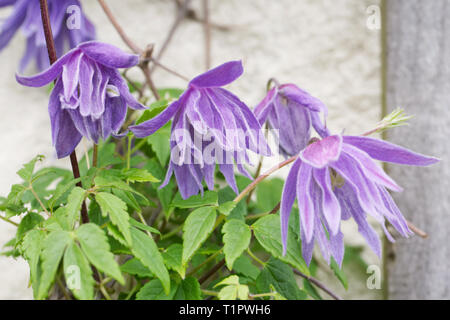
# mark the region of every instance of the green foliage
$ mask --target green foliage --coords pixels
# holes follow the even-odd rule
[[[182,264],[186,265],[195,252],[202,244],[206,240],[213,229],[215,223],[216,217],[216,213],[214,208],[210,207],[202,207],[191,212],[185,222],[183,230],[183,243]]]
[[[313,263],[309,269],[302,258],[298,214],[292,215],[289,229],[287,252],[283,255],[282,248],[279,215],[269,213],[279,204],[283,182],[279,179],[267,179],[258,185],[251,200],[244,198],[238,204],[234,200],[237,195],[225,182],[221,173],[216,169],[216,185],[214,189],[182,200],[174,178],[170,180],[165,188],[159,188],[165,177],[170,153],[170,124],[168,124],[147,139],[136,139],[128,155],[128,143],[104,141],[98,145],[98,166],[87,165],[93,157],[92,149],[78,162],[82,178],[74,179],[71,171],[57,168],[37,168],[43,157],[38,156],[23,166],[17,173],[23,181],[12,186],[9,194],[0,198],[0,214],[2,220],[17,225],[17,233],[6,245],[4,255],[24,258],[30,266],[30,284],[36,299],[56,298],[73,299],[170,299],[197,300],[209,297],[216,299],[323,299],[313,283],[294,276],[294,268],[307,275],[314,275],[317,264]],[[137,122],[152,118],[161,112],[182,91],[171,89],[162,92],[163,98],[142,114]],[[363,271],[364,262],[358,250],[349,248],[344,259],[356,261]],[[330,266],[339,281],[347,288],[347,278],[333,260]],[[235,179],[241,191],[252,181],[238,174]],[[84,202],[91,222],[85,224],[80,217]]]
[[[251,232],[249,226],[241,220],[235,219],[227,221],[223,227],[222,231],[224,234],[223,240],[224,244],[224,252],[227,265],[230,270],[231,270],[235,260],[247,249],[250,243],[251,237]]]
[[[288,237],[286,254],[283,255],[282,243],[281,238],[280,219],[278,215],[269,215],[260,219],[252,225],[253,230],[256,238],[263,248],[273,255],[272,256],[281,260],[289,264],[293,267],[306,274],[309,275],[309,271],[303,259],[302,259],[300,243],[298,238],[290,225]]]

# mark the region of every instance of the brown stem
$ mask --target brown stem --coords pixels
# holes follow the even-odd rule
[[[284,161],[273,167],[263,174],[261,175],[257,178],[240,193],[233,201],[237,203],[241,201],[248,193],[254,189],[257,185],[279,169],[295,161],[298,157],[298,155],[296,155]]]
[[[222,259],[221,261],[217,263],[214,267],[199,279],[199,283],[202,284],[206,281],[213,275],[222,268],[225,264],[225,259]]]
[[[142,53],[142,49],[139,48],[127,35],[115,18],[110,9],[103,0],[98,0],[99,3],[105,13],[123,41],[132,51],[139,54]]]
[[[338,300],[343,300],[343,299],[334,293],[318,280],[312,277],[306,275],[299,271],[295,269],[293,269],[294,273],[303,278],[307,280],[312,283],[325,292],[333,298],[333,299]]]
[[[92,165],[94,168],[97,167],[98,161],[98,145],[96,144],[94,144],[93,149],[93,156]]]
[[[151,90],[156,99],[160,101],[160,97],[156,88],[151,78],[151,74],[148,66],[148,62],[151,56],[153,50],[153,46],[148,46],[145,51],[139,47],[129,38],[112,13],[110,9],[103,0],[97,0],[110,21],[126,45],[135,53],[143,56],[143,61],[139,65],[139,66],[143,73],[147,84]]]
[[[51,65],[57,61],[57,56],[53,37],[50,20],[48,8],[47,0],[40,0],[41,15],[43,26],[48,52],[49,59]],[[75,150],[71,153],[70,157],[74,178],[76,179],[80,178],[80,175],[77,158]],[[83,203],[81,211],[81,215],[83,223],[88,223],[89,219],[85,202]],[[77,186],[82,187],[82,183],[78,181]]]
[[[180,24],[185,17],[191,0],[185,0],[178,10],[177,16],[163,44],[156,57],[156,60],[160,61],[164,53],[171,41],[174,35]],[[151,72],[153,72],[156,68],[154,67],[153,67]]]
[[[409,221],[407,221],[407,224],[410,229],[417,235],[425,239],[428,238],[428,234],[424,231],[415,226],[414,224]]]

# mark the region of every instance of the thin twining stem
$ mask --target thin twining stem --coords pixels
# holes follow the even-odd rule
[[[48,8],[47,0],[40,0],[40,5],[42,22],[47,46],[49,59],[51,65],[57,61],[57,56],[53,37],[50,20]],[[70,154],[70,158],[73,174],[75,179],[80,178],[80,174],[79,169],[78,162],[75,150]],[[88,223],[89,219],[87,209],[85,202],[83,202],[81,210],[82,223]],[[82,187],[82,183],[78,181],[77,186]]]
[[[267,171],[258,177],[241,192],[233,201],[237,203],[239,202],[251,191],[261,182],[278,170],[295,161],[298,157],[298,155],[296,155],[278,164]]]
[[[103,0],[97,0],[102,8],[110,21],[126,45],[135,53],[140,55],[144,55],[144,59],[146,54],[148,54],[146,50],[143,50],[136,45],[126,34],[123,29],[120,25],[110,9]],[[160,100],[160,97],[156,88],[151,78],[149,69],[148,68],[148,61],[144,61],[139,64],[139,66],[143,73],[147,83],[153,94],[157,100]]]
[[[169,31],[163,44],[156,57],[157,60],[161,60],[162,57],[164,53],[171,41],[174,35],[180,24],[185,17],[191,0],[185,0],[178,10],[177,16],[172,26]],[[151,72],[152,72],[156,69],[154,68],[153,68]]]
[[[98,0],[99,3],[105,13],[123,41],[133,52],[140,54],[144,51],[140,48],[130,39],[121,26],[115,18],[111,10],[110,9],[103,0]]]
[[[323,291],[325,292],[333,298],[333,299],[338,300],[343,300],[343,299],[329,289],[322,283],[318,280],[312,277],[306,275],[299,271],[295,269],[293,269],[294,273],[299,276],[307,280],[312,283]]]

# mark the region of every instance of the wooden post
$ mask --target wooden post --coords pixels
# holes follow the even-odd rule
[[[403,107],[407,113],[415,115],[410,127],[393,129],[386,133],[387,140],[412,149],[418,152],[442,158],[442,162],[430,168],[415,168],[388,164],[387,169],[390,175],[406,190],[393,196],[406,218],[428,233],[430,238],[424,239],[414,236],[410,239],[400,239],[391,248],[391,252],[387,255],[388,291],[390,299],[450,299],[450,100],[450,18],[450,0],[386,0],[384,9],[385,75],[385,104],[387,114],[397,107]]]

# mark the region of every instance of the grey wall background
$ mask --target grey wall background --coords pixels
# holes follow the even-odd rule
[[[282,82],[293,82],[320,98],[328,105],[330,113],[328,125],[334,131],[339,132],[345,129],[348,134],[357,134],[373,127],[381,116],[380,55],[380,31],[367,29],[367,7],[380,4],[377,0],[211,0],[211,18],[214,22],[232,27],[232,31],[224,32],[212,29],[212,64],[216,65],[232,59],[243,59],[245,74],[229,88],[236,93],[251,106],[255,106],[263,97],[267,79],[274,76]],[[0,144],[2,148],[0,159],[0,195],[8,194],[11,183],[19,182],[15,172],[25,163],[37,154],[47,155],[46,164],[68,166],[69,159],[56,160],[51,145],[50,127],[47,112],[47,93],[45,89],[32,89],[21,87],[15,82],[14,74],[24,47],[24,39],[19,34],[5,51],[0,53]],[[126,31],[140,47],[152,42],[160,46],[175,17],[175,6],[172,0],[108,0],[107,2]],[[185,21],[177,32],[162,61],[167,65],[190,77],[204,71],[203,26],[195,21]],[[28,282],[28,267],[24,261],[0,258],[0,299],[32,299],[31,291],[26,289]],[[97,27],[99,39],[127,50],[95,0],[82,0],[86,14],[92,19]],[[366,290],[364,279],[350,280],[350,292],[344,292],[332,277],[328,282],[329,274],[319,275],[346,298],[380,298],[380,292]],[[185,87],[184,82],[159,69],[153,77],[158,87],[174,86]],[[15,234],[14,227],[0,221],[0,247]],[[360,235],[354,234],[354,225],[345,225],[349,233],[346,239],[351,244],[365,244]],[[363,255],[370,263],[381,264],[371,252],[366,250]],[[199,8],[200,0],[192,0],[193,8]],[[7,16],[9,10],[1,10],[0,18]],[[78,152],[85,152],[81,143]]]

